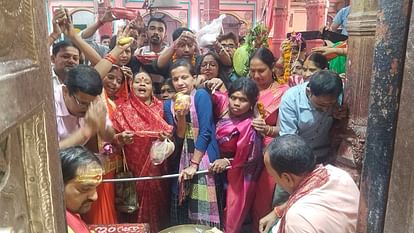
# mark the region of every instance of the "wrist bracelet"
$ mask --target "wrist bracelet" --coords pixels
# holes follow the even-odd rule
[[[192,159],[190,160],[191,164],[192,165],[196,165],[198,167],[200,163],[195,161]]]
[[[104,60],[105,59],[112,63],[112,64],[116,64],[117,63],[117,59],[111,54],[109,53],[105,56]]]
[[[264,132],[266,136],[269,136],[270,132],[270,126],[266,125]]]

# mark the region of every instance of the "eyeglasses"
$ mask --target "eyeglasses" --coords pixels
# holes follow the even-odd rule
[[[77,105],[84,107],[89,107],[90,103],[86,103],[80,102],[78,98],[77,98],[75,94],[72,95],[72,96],[74,99]]]
[[[234,49],[235,47],[235,45],[231,44],[220,44],[225,48]]]

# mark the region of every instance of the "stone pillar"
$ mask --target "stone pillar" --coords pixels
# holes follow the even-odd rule
[[[104,14],[106,8],[110,6],[111,6],[110,0],[101,0],[103,1],[98,1],[98,14],[97,19],[101,18]],[[113,36],[112,35],[112,23],[106,23],[100,27],[98,31],[100,36],[105,35]]]
[[[414,214],[414,208],[412,208],[414,188],[413,184],[414,180],[414,161],[412,158],[412,153],[414,150],[414,145],[413,140],[414,136],[414,132],[413,128],[414,124],[414,109],[412,106],[414,102],[414,59],[409,59],[414,56],[414,46],[407,46],[405,60],[404,75],[402,83],[401,93],[398,116],[397,127],[391,173],[391,177],[387,202],[384,232],[414,232],[414,221],[412,221]],[[414,14],[411,14],[410,26],[409,31],[407,45],[414,45]],[[412,11],[414,6],[410,6]]]
[[[348,17],[348,31],[349,35],[348,44],[347,69],[346,75],[347,79],[345,86],[345,103],[349,108],[349,119],[342,135],[337,160],[338,165],[349,171],[357,182],[359,181],[365,144],[368,113],[368,101],[370,93],[370,87],[372,72],[373,56],[373,52],[375,41],[375,34],[378,6],[376,1],[352,1],[350,14]]]
[[[326,0],[308,0],[306,1],[307,7],[306,5],[307,13],[307,31],[316,31],[320,30],[321,27],[325,25],[326,19],[325,15],[326,5]],[[322,40],[308,40],[310,41],[306,41],[307,45],[307,51],[309,52],[311,48],[315,47],[322,46],[323,42]]]
[[[217,18],[220,14],[220,5],[219,0],[207,0],[209,1],[204,1],[204,19],[209,23],[213,20]]]
[[[290,5],[290,1],[288,0],[276,0],[275,3],[274,12],[273,31],[272,46],[273,52],[276,57],[280,57],[281,56],[280,51],[280,46],[282,42],[286,39],[287,30],[288,26],[288,16]]]
[[[374,52],[370,90],[366,139],[360,188],[361,194],[357,229],[356,233],[384,233],[384,227],[391,170],[393,161],[400,96],[402,77],[403,76],[406,47],[412,49],[412,44],[407,42],[407,37],[412,1],[408,0],[380,0],[378,4],[376,31],[374,44]],[[394,202],[402,202],[412,208],[412,204],[405,199],[413,193],[407,192],[402,199],[390,199]],[[398,125],[412,130],[414,125],[406,124],[411,121],[401,117]],[[409,219],[404,224],[412,226],[412,216],[404,216],[407,212],[400,214]],[[402,107],[412,108],[412,101],[401,106],[402,113],[406,111]],[[407,231],[399,231],[395,229],[387,232],[412,232],[412,227]],[[400,155],[405,152],[403,147],[396,148]],[[395,145],[410,148],[400,141]],[[389,206],[399,207],[390,201]],[[401,189],[396,192],[403,192],[407,189]],[[412,137],[406,144],[412,143]],[[411,59],[409,52],[407,60]],[[407,75],[412,75],[408,69]],[[400,134],[400,139],[406,135]],[[370,0],[364,1],[371,4]],[[358,95],[359,100],[363,99]],[[362,59],[358,59],[359,64]],[[399,213],[396,218],[400,217]],[[409,186],[413,186],[408,182]]]

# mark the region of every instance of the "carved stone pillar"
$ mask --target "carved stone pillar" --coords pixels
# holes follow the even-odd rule
[[[358,182],[360,177],[366,134],[368,114],[368,103],[370,92],[370,87],[372,72],[373,56],[373,52],[375,41],[375,35],[378,5],[376,1],[367,1],[353,1],[348,19],[348,32],[349,34],[348,45],[347,68],[345,88],[345,103],[349,108],[349,119],[345,129],[341,137],[341,141],[337,156],[337,161],[338,165],[349,171]]]
[[[281,44],[286,38],[287,29],[288,23],[288,16],[290,5],[290,1],[288,0],[276,0],[275,3],[274,12],[273,31],[274,31],[272,40],[272,44],[273,52],[276,57],[280,57],[280,49],[279,49]]]
[[[306,0],[307,18],[307,31],[316,31],[320,30],[321,27],[325,25],[326,19],[325,11],[326,9],[326,1],[324,0],[308,0],[307,2]],[[308,40],[310,41],[306,41],[307,45],[307,49],[309,52],[311,48],[315,47],[322,46],[323,42],[322,40]]]

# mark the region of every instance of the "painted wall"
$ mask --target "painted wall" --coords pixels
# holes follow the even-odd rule
[[[220,6],[220,13],[225,13],[237,19],[245,25],[239,25],[238,30],[244,30],[254,25],[261,20],[262,10],[267,0],[219,0]],[[204,13],[204,2],[208,0],[183,0],[179,2],[180,8],[176,9],[160,10],[165,13],[173,19],[183,26],[188,26],[190,29],[197,30],[208,23]],[[288,32],[295,31],[302,31],[306,30],[308,24],[312,24],[313,17],[308,18],[306,5],[309,0],[290,0],[288,20],[287,24]],[[49,13],[48,17],[51,19],[53,11],[60,5],[67,7],[71,12],[80,11],[88,11],[91,13],[83,13],[86,14],[94,13],[94,0],[47,0],[46,2]],[[112,6],[121,7],[126,7],[136,9],[140,9],[140,13],[144,16],[148,13],[141,9],[143,4],[144,0],[110,0]],[[329,14],[332,18],[336,13],[344,4],[344,0],[329,0]],[[78,20],[83,24],[89,24],[93,23],[92,17],[86,19]],[[281,0],[274,0],[276,5]],[[51,28],[50,21],[49,23],[49,31]]]
[[[190,29],[197,30],[201,28],[204,25],[208,23],[202,16],[204,4],[204,0],[188,0],[186,1],[180,1],[180,9],[159,10],[162,12],[167,14],[178,21],[184,26],[188,26]],[[245,23],[250,27],[256,23],[257,15],[259,14],[257,0],[240,0],[238,1],[220,1],[220,13],[226,13],[235,17],[239,20]],[[48,0],[47,3],[49,17],[52,18],[52,12],[61,5],[62,5],[69,9],[71,13],[75,11],[84,10],[94,12],[94,0],[68,0],[64,1],[60,0]],[[111,0],[112,6],[119,7],[126,7],[136,9],[140,9],[140,14],[145,15],[148,13],[141,9],[144,1],[142,0]],[[93,23],[93,20],[87,19],[86,21],[90,20],[87,24]],[[49,21],[49,31],[51,26]],[[84,23],[85,19],[81,22]]]

